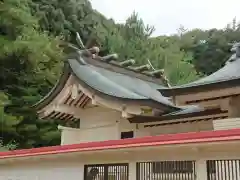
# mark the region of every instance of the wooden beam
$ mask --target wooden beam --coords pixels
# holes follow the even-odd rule
[[[82,99],[84,95],[81,91],[80,91],[77,99],[73,105],[74,106],[76,107],[80,105],[78,104],[81,104]]]
[[[175,120],[177,119],[170,120],[151,122],[148,123],[148,122],[142,124],[147,125],[162,124],[180,123],[186,121],[188,122],[201,120],[206,119],[210,119],[208,118],[212,119],[222,117],[228,117],[229,114],[227,113],[222,113],[218,114],[212,115],[203,116],[195,117],[187,118],[179,119]]]
[[[122,112],[122,107],[125,105],[119,101],[113,101],[106,99],[99,97],[101,96],[96,95],[92,92],[85,88],[79,84],[79,88],[84,94],[92,99],[92,97],[94,97],[94,101],[96,101],[96,103],[104,107],[106,107],[110,109],[118,110],[118,111]],[[127,105],[126,110],[127,113],[132,114],[140,114],[142,113],[141,108],[136,105]]]
[[[208,91],[204,91],[196,93],[191,93],[184,95],[177,95],[176,98],[177,102],[179,102],[179,104],[185,104],[187,102],[192,102],[196,101],[196,102],[200,101],[204,101],[218,99],[225,97],[228,97],[238,95],[240,94],[240,87],[231,87],[233,88],[228,88]]]
[[[84,110],[80,108],[76,107],[72,107],[71,105],[71,107],[67,105],[57,105],[59,106],[55,106],[54,110],[57,111],[69,114],[77,114],[74,112],[81,112],[79,113],[84,112]]]

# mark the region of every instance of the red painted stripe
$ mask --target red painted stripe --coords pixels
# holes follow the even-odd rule
[[[127,139],[121,140],[113,140],[97,142],[92,142],[77,144],[57,146],[38,148],[18,150],[4,152],[0,152],[0,159],[9,158],[19,157],[32,156],[52,154],[67,153],[73,152],[88,151],[104,150],[111,149],[124,148],[145,147],[150,146],[171,145],[182,144],[197,143],[216,142],[223,141],[227,141],[240,140],[240,128],[238,129],[224,130],[187,133],[164,135],[147,137]]]

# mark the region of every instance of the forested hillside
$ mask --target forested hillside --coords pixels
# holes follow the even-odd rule
[[[155,68],[163,68],[172,85],[186,83],[213,72],[220,68],[230,55],[228,43],[235,41],[240,41],[240,26],[235,19],[223,29],[213,29],[207,30],[195,29],[190,31],[181,27],[176,35],[153,37],[151,35],[155,28],[145,24],[135,12],[127,20],[125,24],[117,24],[112,20],[107,19],[92,8],[89,0],[0,0],[0,87],[1,91],[0,96],[0,138],[3,145],[13,144],[20,148],[25,148],[55,145],[60,143],[60,135],[57,129],[57,124],[65,123],[54,120],[49,120],[45,121],[37,119],[36,115],[30,107],[42,97],[47,94],[54,85],[60,74],[65,55],[59,44],[64,41],[75,43],[75,32],[79,32],[85,44],[89,47],[95,45],[100,46],[102,55],[110,53],[119,53],[119,59],[128,59],[132,58],[136,60],[138,64],[145,64],[149,58]]]

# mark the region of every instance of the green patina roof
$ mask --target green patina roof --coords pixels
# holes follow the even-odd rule
[[[238,49],[234,49],[236,53],[232,55],[226,63],[225,66],[220,69],[212,74],[190,83],[178,86],[174,86],[170,88],[160,88],[159,91],[167,92],[168,91],[177,92],[173,90],[187,89],[192,88],[214,85],[219,84],[224,84],[228,83],[230,85],[228,82],[240,79],[240,44],[237,44],[235,48],[237,48]],[[239,84],[239,83],[240,82],[236,83]]]
[[[152,100],[156,102],[175,109],[176,110],[180,109],[174,105],[168,98],[161,95],[161,93],[156,89],[164,87],[157,84],[150,82],[144,81],[140,79],[111,71],[98,67],[88,64],[82,64],[78,61],[74,59],[69,59],[68,61],[73,72],[79,79],[92,88],[104,94],[115,97],[120,98],[132,100]]]
[[[197,86],[205,85],[209,84],[213,84],[217,83],[231,80],[238,79],[240,78],[240,59],[236,59],[238,60],[232,62],[228,62],[225,66],[214,73],[206,77],[200,79],[191,83],[179,86],[173,87],[171,88],[183,88]]]

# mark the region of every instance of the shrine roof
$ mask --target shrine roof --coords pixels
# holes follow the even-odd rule
[[[202,78],[198,80],[184,85],[178,87],[180,88],[184,88],[196,86],[200,86],[209,84],[213,84],[217,83],[224,82],[232,80],[240,79],[240,59],[237,60],[232,62],[227,63],[224,67],[223,67],[217,71],[208,76]]]
[[[164,76],[163,70],[156,70],[151,67],[151,63],[140,66],[133,66],[135,62],[133,59],[126,60],[121,62],[117,61],[117,54],[112,54],[102,57],[98,56],[99,48],[95,47],[88,49],[84,47],[80,49],[73,45],[69,44],[68,46],[71,50],[66,54],[68,54],[63,73],[61,77],[57,83],[47,96],[33,106],[38,110],[49,104],[61,91],[69,78],[71,74],[75,76],[78,82],[83,86],[95,94],[100,95],[105,98],[115,98],[115,100],[120,100],[127,103],[130,102],[136,103],[141,106],[146,106],[154,108],[161,109],[164,113],[168,113],[180,110],[181,109],[173,104],[168,97],[164,97],[157,89],[165,89],[168,84]],[[81,42],[79,46],[83,46]],[[81,41],[80,38],[77,39]]]
[[[146,81],[138,78],[115,72],[102,68],[94,66],[90,64],[81,64],[75,59],[69,59],[68,61],[72,70],[72,71],[77,78],[84,83],[89,87],[100,93],[110,96],[123,99],[124,100],[139,100],[139,102],[150,101],[157,106],[159,104],[166,106],[172,110],[176,110],[180,109],[173,104],[167,97],[162,96],[160,92],[156,89],[163,86],[156,84],[152,82]]]

